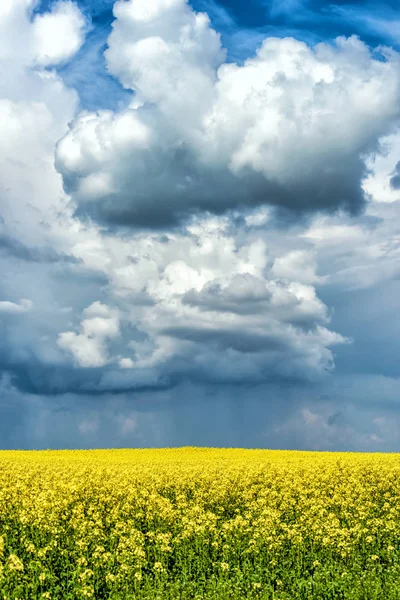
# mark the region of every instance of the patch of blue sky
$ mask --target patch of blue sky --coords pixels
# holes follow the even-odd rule
[[[109,30],[104,26],[98,26],[89,33],[83,46],[72,60],[57,70],[67,85],[76,89],[79,95],[81,108],[93,111],[105,109],[118,110],[127,105],[132,97],[132,92],[123,89],[119,81],[108,73],[104,56]]]
[[[249,0],[245,3],[240,0],[192,0],[191,3],[194,8],[208,13],[216,29],[221,32],[224,43],[228,50],[228,60],[246,59],[246,51],[251,54],[264,37],[270,36],[283,37],[291,36],[312,45],[322,41],[330,41],[339,36],[357,35],[370,46],[388,45],[400,50],[400,14],[398,0],[388,0],[377,2],[341,0],[334,2],[323,0]],[[238,39],[242,44],[237,46]]]
[[[87,34],[85,42],[73,59],[66,64],[60,66],[56,69],[67,85],[76,89],[79,95],[81,109],[96,111],[104,109],[117,110],[123,108],[132,97],[132,93],[124,90],[119,81],[108,73],[104,57],[108,37],[113,19],[112,9],[114,4],[114,0],[78,0],[77,4],[91,25]],[[36,5],[35,12],[42,13],[50,10],[55,0],[42,0]]]
[[[75,0],[81,11],[92,19],[93,22],[97,22],[101,24],[111,23],[113,17],[112,15],[112,11],[115,0]],[[51,5],[55,4],[56,0],[39,0],[36,5],[35,12],[43,13],[51,9]]]

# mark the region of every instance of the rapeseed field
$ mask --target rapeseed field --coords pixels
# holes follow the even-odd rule
[[[0,600],[60,599],[165,600],[189,599],[204,600],[272,599],[277,600],[400,599],[400,455],[332,453],[222,449],[181,448],[162,450],[0,451]]]

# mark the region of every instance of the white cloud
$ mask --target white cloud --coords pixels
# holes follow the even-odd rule
[[[317,276],[316,272],[317,266],[315,253],[303,250],[294,250],[277,258],[274,263],[271,272],[275,277],[298,281],[313,284],[322,281],[322,278]]]
[[[2,0],[0,10],[0,56],[6,65],[12,62],[15,67],[29,66],[34,67],[53,66],[69,60],[79,49],[83,43],[87,28],[86,22],[76,3],[69,0],[60,0],[54,3],[49,12],[35,14],[32,19],[32,10],[36,4],[36,0]]]
[[[119,362],[119,366],[123,369],[129,369],[134,367],[134,363],[132,359],[130,358],[121,358]]]
[[[141,102],[150,102],[160,104],[162,112],[175,114],[178,106],[183,109],[184,123],[188,115],[195,119],[201,103],[211,99],[215,70],[225,59],[226,53],[221,47],[220,36],[210,26],[209,16],[204,13],[195,13],[185,0],[155,1],[150,4],[144,0],[136,0],[128,2],[117,1],[114,6],[114,14],[116,18],[109,40],[109,47],[105,54],[109,69],[114,75],[118,77],[126,88],[135,90]]]
[[[101,367],[105,365],[109,362],[109,358],[106,343],[108,339],[113,339],[120,334],[118,313],[115,309],[113,310],[98,302],[97,302],[86,308],[84,313],[92,318],[85,319],[81,322],[80,333],[76,333],[71,331],[60,333],[57,343],[61,349],[71,353],[77,365],[84,368],[93,367]]]
[[[366,173],[365,158],[377,149],[380,137],[392,131],[400,116],[400,58],[394,51],[384,50],[385,60],[377,60],[365,45],[355,37],[337,39],[335,44],[319,44],[313,48],[291,38],[266,38],[254,57],[247,59],[244,64],[226,63],[219,37],[212,29],[207,15],[193,11],[185,1],[147,3],[131,0],[115,3],[115,17],[106,57],[109,71],[136,94],[132,106],[119,113],[103,111],[81,115],[58,145],[56,163],[67,189],[77,203],[78,212],[106,224],[158,227],[172,224],[200,210],[221,213],[231,208],[255,206],[267,203],[302,211],[343,207],[355,211],[363,205],[364,193],[361,186]]]
[[[32,300],[22,299],[19,304],[14,302],[6,301],[0,301],[0,313],[11,314],[15,314],[24,313],[30,311],[33,305]]]
[[[8,233],[29,245],[59,245],[61,250],[63,240],[42,225],[54,220],[54,213],[65,205],[66,200],[60,177],[54,169],[54,150],[56,142],[65,132],[68,122],[73,119],[78,105],[78,98],[75,91],[67,88],[55,71],[45,71],[36,59],[41,53],[45,41],[47,55],[54,57],[71,57],[71,51],[59,49],[62,42],[61,28],[68,23],[67,36],[77,51],[76,35],[82,43],[82,28],[83,18],[76,5],[69,2],[55,4],[51,13],[31,17],[32,2],[15,0],[6,12],[0,14],[0,58],[2,66],[2,76],[0,80],[0,118],[3,130],[0,142],[0,208]],[[51,23],[56,33],[54,37],[47,35],[37,37],[38,23]]]
[[[110,308],[106,305],[98,301],[92,303],[89,307],[85,308],[83,312],[85,316],[90,317],[98,317],[107,318],[111,316],[112,312]]]
[[[118,365],[125,373],[104,374],[101,384],[105,389],[149,384],[153,385],[175,376],[199,377],[212,380],[261,381],[275,377],[313,378],[333,368],[332,346],[346,342],[345,338],[326,329],[330,320],[328,308],[319,300],[311,283],[313,271],[302,273],[296,280],[294,267],[277,276],[276,267],[263,240],[258,238],[240,244],[228,228],[229,219],[203,218],[183,234],[169,235],[167,241],[161,236],[138,234],[133,239],[103,238],[100,263],[109,277],[114,301],[120,305],[121,318],[131,329],[134,338],[118,348]],[[99,309],[85,309],[85,315],[97,314]],[[87,259],[93,260],[90,252]],[[87,334],[89,329],[83,322]]]
[[[378,199],[369,203],[363,216],[356,220],[349,219],[342,215],[319,217],[313,220],[305,230],[300,233],[299,238],[311,243],[314,248],[313,253],[318,263],[318,272],[322,274],[317,282],[321,285],[326,285],[344,290],[371,289],[391,280],[395,280],[399,278],[400,271],[399,266],[400,252],[398,219],[399,201],[385,201],[385,187],[381,188],[383,200],[379,196],[379,189],[377,188]]]
[[[68,60],[78,51],[84,41],[85,31],[85,20],[77,5],[70,1],[61,0],[53,5],[50,12],[39,14],[35,17],[32,25],[35,48],[35,64],[45,66],[58,64]]]
[[[369,170],[369,174],[363,185],[364,190],[370,195],[375,202],[386,202],[388,203],[400,200],[400,188],[392,185],[390,185],[400,157],[400,133],[394,133],[382,139],[379,151],[368,158],[367,165]]]

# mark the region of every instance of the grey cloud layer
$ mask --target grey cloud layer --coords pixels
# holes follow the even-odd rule
[[[97,385],[100,390],[172,385],[181,378],[224,382],[231,381],[242,382],[261,381],[279,377],[313,378],[334,367],[330,347],[345,342],[345,338],[327,329],[329,318],[327,309],[316,296],[313,286],[293,281],[272,279],[270,261],[263,240],[257,239],[239,247],[227,229],[227,220],[206,220],[197,223],[184,235],[174,235],[167,244],[162,240],[144,235],[133,238],[136,254],[134,261],[128,260],[130,243],[125,241],[126,253],[116,269],[111,262],[107,270],[118,311],[110,321],[112,309],[102,304],[102,315],[98,315],[99,305],[87,308],[78,329],[61,333],[58,342],[63,350],[70,353],[79,367],[104,367],[105,371]],[[128,325],[132,328],[132,339],[119,341],[121,331]],[[110,338],[114,347],[113,353],[108,352]],[[103,247],[103,252],[109,256],[110,249]],[[88,312],[96,315],[87,320]]]
[[[0,448],[155,447],[193,445],[283,448],[330,450],[392,451],[397,449],[400,432],[400,418],[394,409],[399,393],[399,381],[375,376],[353,377],[339,378],[321,386],[307,387],[271,384],[241,388],[237,386],[203,386],[183,383],[173,390],[147,392],[146,395],[105,395],[101,397],[66,395],[62,397],[42,397],[18,393],[4,381],[0,386],[0,408],[3,418],[0,422]]]

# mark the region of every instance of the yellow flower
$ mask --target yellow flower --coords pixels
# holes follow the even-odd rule
[[[93,571],[89,569],[84,569],[86,570],[81,573],[80,572],[79,578],[82,582],[83,581],[87,579],[88,579],[94,575]]]
[[[14,554],[10,554],[7,561],[7,566],[9,570],[14,571],[23,571],[24,569],[23,562]]]
[[[85,597],[90,598],[94,596],[94,588],[87,586],[81,590],[81,594]]]

